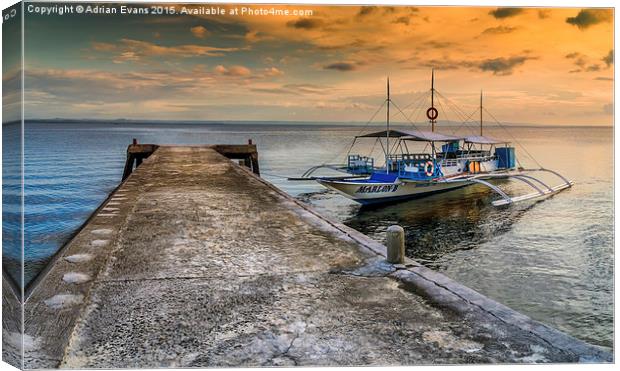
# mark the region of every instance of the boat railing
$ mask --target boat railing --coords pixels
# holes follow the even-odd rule
[[[400,178],[415,180],[429,180],[438,175],[440,171],[436,162],[431,160],[430,156],[426,157],[420,157],[417,159],[404,159],[398,160],[397,165],[398,173]],[[433,171],[429,176],[426,171],[430,171],[431,167]],[[428,164],[432,162],[432,166]]]
[[[493,155],[479,156],[475,156],[468,155],[470,156],[461,156],[454,158],[443,158],[438,161],[442,167],[449,167],[458,166],[460,162],[462,162],[465,160],[472,162],[487,162],[497,160],[497,156]]]
[[[440,164],[444,167],[448,167],[457,166],[459,162],[459,160],[455,159],[444,159],[440,161]]]
[[[366,156],[356,155],[349,155],[347,161],[347,172],[353,174],[370,174],[374,169],[374,159],[370,157]]]
[[[479,156],[473,155],[475,156],[464,156],[457,158],[460,160],[465,160],[481,162],[493,161],[497,159],[497,156],[493,155]]]

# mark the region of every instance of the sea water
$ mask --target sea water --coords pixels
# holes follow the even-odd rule
[[[543,200],[498,208],[489,203],[498,196],[479,185],[380,208],[366,208],[325,189],[315,182],[291,182],[286,177],[299,176],[313,165],[343,163],[347,153],[365,155],[372,153],[381,162],[381,144],[373,140],[359,140],[351,147],[353,136],[373,129],[353,125],[325,124],[213,123],[206,125],[184,123],[64,122],[30,123],[25,124],[24,178],[25,284],[33,279],[53,255],[72,235],[120,182],[128,144],[136,137],[140,143],[173,144],[222,144],[245,143],[251,138],[258,147],[262,177],[325,214],[381,242],[389,225],[398,224],[405,228],[408,256],[512,308],[593,344],[612,347],[613,336],[613,128],[559,127],[534,127],[488,128],[485,134],[506,139],[516,138],[517,155],[523,167],[544,166],[558,171],[575,181],[575,187]],[[19,283],[18,267],[21,258],[20,231],[20,186],[19,125],[3,126],[3,265]],[[532,191],[513,182],[499,182],[513,194]],[[545,174],[542,179],[554,186],[562,180]],[[443,132],[460,134],[463,129],[448,127]],[[425,150],[424,145],[412,143],[410,150]],[[314,175],[334,173],[324,170]]]

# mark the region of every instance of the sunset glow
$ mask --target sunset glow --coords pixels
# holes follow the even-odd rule
[[[215,15],[40,15],[26,12],[26,118],[69,118],[214,120],[367,121],[384,99],[386,77],[390,77],[394,101],[404,108],[429,88],[431,68],[435,68],[437,90],[468,112],[475,110],[482,89],[487,109],[503,122],[548,125],[612,125],[613,109],[613,11],[608,9],[544,8],[433,7],[278,6],[273,9],[312,11],[312,16],[230,14],[232,8],[252,7],[248,5],[214,5],[227,13]],[[442,119],[459,121],[457,116]],[[271,5],[255,6],[270,9]],[[172,4],[178,10],[183,5]]]

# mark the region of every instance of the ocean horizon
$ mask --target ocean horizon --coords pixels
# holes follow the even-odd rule
[[[114,119],[76,119],[54,118],[47,119],[37,118],[29,118],[24,120],[24,123],[52,123],[75,124],[97,124],[108,123],[112,124],[165,125],[173,124],[188,125],[276,125],[321,126],[347,126],[356,127],[365,126],[374,127],[385,126],[385,122],[377,121],[370,122],[354,121],[297,121],[275,120],[270,121],[262,120],[168,120],[146,119],[124,119],[120,118]],[[595,128],[613,128],[614,124],[594,124],[590,125],[576,124],[550,124],[528,123],[518,123],[502,122],[501,125],[508,127],[537,127],[544,128],[563,127],[586,128],[590,127]],[[418,122],[392,121],[391,125],[402,127],[410,127],[414,125],[420,130],[430,130],[430,124],[427,122]],[[474,121],[461,122],[457,121],[448,121],[438,120],[436,125],[439,131],[442,126],[452,128],[465,125],[478,125],[478,122]],[[22,120],[13,120],[2,123],[4,125],[20,124]],[[489,122],[485,124],[493,127],[497,123]]]

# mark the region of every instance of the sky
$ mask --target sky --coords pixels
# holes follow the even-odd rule
[[[125,14],[105,15],[84,14],[44,15],[25,12],[25,74],[26,118],[142,119],[179,120],[225,120],[367,122],[385,100],[387,76],[390,80],[393,121],[424,121],[423,114],[430,102],[430,76],[434,67],[440,120],[462,121],[476,110],[482,89],[485,108],[500,122],[545,125],[613,125],[613,11],[608,9],[548,8],[313,6],[274,6],[278,10],[310,10],[310,15],[241,15],[242,7],[269,10],[271,5],[219,5],[224,15],[129,15]],[[19,68],[4,67],[3,84],[17,77]],[[186,7],[197,12],[203,6],[194,4]],[[171,4],[178,14],[183,4]],[[228,14],[236,7],[240,14]],[[383,112],[376,121],[386,118]]]

